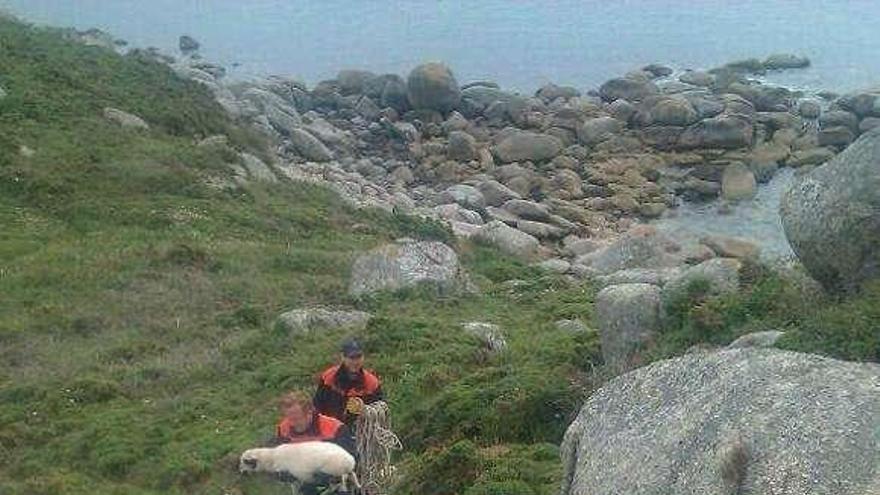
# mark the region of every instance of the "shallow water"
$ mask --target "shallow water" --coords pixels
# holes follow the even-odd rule
[[[241,63],[234,75],[296,74],[309,83],[334,76],[340,68],[360,68],[404,74],[421,60],[436,59],[449,62],[461,80],[492,79],[507,87],[530,92],[549,81],[585,89],[595,87],[606,79],[654,61],[679,67],[708,68],[736,58],[762,57],[772,52],[785,51],[805,54],[813,59],[813,68],[771,76],[772,80],[787,84],[840,91],[860,88],[880,82],[880,28],[880,2],[869,0],[723,0],[623,0],[615,2],[592,0],[519,1],[407,0],[373,2],[332,0],[0,0],[0,5],[34,22],[107,30],[137,46],[156,46],[173,52],[179,35],[187,33],[202,41],[205,58],[226,64]]]
[[[678,240],[697,242],[701,236],[715,234],[740,237],[758,244],[762,249],[762,258],[769,261],[786,259],[794,255],[784,235],[779,212],[780,199],[795,178],[795,170],[788,168],[781,168],[769,183],[759,186],[757,197],[752,200],[730,205],[728,213],[718,214],[720,201],[699,204],[693,203],[685,203],[670,211],[668,215],[654,223],[660,230],[671,233]]]

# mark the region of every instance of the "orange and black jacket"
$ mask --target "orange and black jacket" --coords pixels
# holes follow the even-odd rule
[[[289,418],[282,418],[276,427],[275,437],[272,443],[276,445],[309,441],[326,441],[334,443],[342,447],[354,455],[355,451],[355,444],[353,436],[349,427],[337,419],[316,413],[307,429],[301,433],[294,431]]]
[[[326,369],[319,377],[317,390],[314,399],[315,407],[320,414],[336,418],[346,423],[351,423],[356,417],[346,413],[345,406],[348,399],[354,397],[360,397],[366,405],[385,399],[379,378],[371,371],[363,369],[353,377],[343,369],[340,364]]]

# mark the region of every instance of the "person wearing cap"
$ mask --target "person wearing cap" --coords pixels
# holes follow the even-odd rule
[[[360,343],[355,340],[348,340],[341,345],[341,363],[330,367],[319,375],[318,385],[314,398],[314,403],[318,413],[335,418],[347,424],[351,424],[363,410],[364,405],[384,400],[384,395],[379,378],[371,371],[364,368],[364,354]]]

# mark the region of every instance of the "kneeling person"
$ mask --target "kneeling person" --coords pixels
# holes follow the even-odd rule
[[[317,413],[309,394],[297,391],[289,393],[283,396],[280,402],[280,406],[282,417],[276,427],[275,437],[272,444],[277,446],[286,443],[295,443],[309,441],[327,441],[337,444],[353,455],[356,450],[354,438],[349,427],[338,419]],[[301,486],[303,494],[317,493],[317,485],[327,485],[331,480],[324,480],[316,485],[305,485]],[[291,482],[291,478],[281,480]]]

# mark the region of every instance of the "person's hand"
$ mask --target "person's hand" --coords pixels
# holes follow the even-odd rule
[[[351,414],[356,415],[360,415],[362,412],[364,407],[364,403],[362,399],[358,397],[352,397],[347,400],[346,406],[346,411]]]

